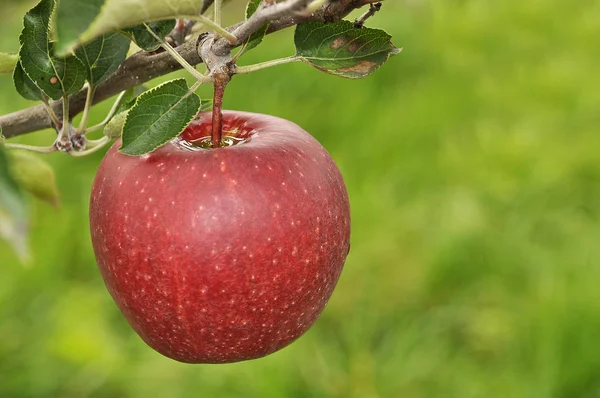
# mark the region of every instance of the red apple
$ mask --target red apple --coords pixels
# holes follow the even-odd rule
[[[336,285],[349,250],[350,216],[348,196],[341,174],[329,154],[313,137],[291,122],[271,116],[230,111],[224,113],[224,131],[237,145],[215,149],[201,149],[193,144],[211,133],[210,114],[201,114],[180,137],[146,156],[130,157],[118,152],[119,141],[112,147],[101,163],[92,189],[90,215],[92,241],[100,271],[110,293],[131,325],[146,343],[159,352],[178,361],[193,363],[226,363],[262,357],[285,347],[309,329],[323,310]]]

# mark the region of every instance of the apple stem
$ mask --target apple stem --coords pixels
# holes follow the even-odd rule
[[[212,124],[212,148],[220,148],[223,132],[223,121],[222,108],[223,98],[226,86],[230,79],[230,77],[227,73],[223,74],[219,73],[214,75],[214,96],[213,101]]]

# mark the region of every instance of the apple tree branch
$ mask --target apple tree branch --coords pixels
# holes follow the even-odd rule
[[[326,22],[334,22],[342,19],[355,9],[377,2],[377,0],[333,0],[312,13],[305,12],[310,0],[289,0],[278,3],[266,0],[252,17],[245,21],[227,28],[237,39],[235,45],[223,38],[215,38],[214,34],[202,35],[202,41],[197,35],[177,48],[178,53],[191,65],[198,65],[204,61],[199,53],[203,53],[205,57],[218,56],[240,45],[265,24],[269,22],[268,34],[305,22],[313,21]],[[154,53],[139,52],[130,57],[104,82],[96,88],[93,103],[99,103],[123,91],[180,69],[180,64],[166,52]],[[0,128],[6,139],[52,127],[52,122],[43,104],[0,116]],[[69,119],[80,113],[84,110],[88,90],[85,89],[69,98]],[[62,101],[51,101],[50,106],[58,117],[62,117]],[[209,39],[212,44],[210,52],[200,51],[200,47]]]

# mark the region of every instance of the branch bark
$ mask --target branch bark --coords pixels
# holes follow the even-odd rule
[[[228,28],[231,32],[237,32],[236,36],[240,39],[238,45],[247,39],[253,33],[252,28],[259,29],[265,22],[271,20],[268,34],[308,21],[334,22],[342,19],[354,10],[379,0],[338,0],[327,4],[313,14],[303,14],[295,12],[307,4],[308,0],[293,0],[288,2],[271,5],[257,11],[255,18]],[[155,54],[144,53],[140,52],[128,58],[107,80],[97,87],[94,98],[94,104],[101,102],[123,91],[182,68],[167,52]],[[0,128],[5,137],[10,138],[52,127],[51,121],[43,105],[38,105],[0,117]],[[194,65],[202,63],[202,58],[198,55],[197,40],[193,38],[176,49],[189,64]],[[85,89],[70,98],[69,111],[71,118],[83,111],[87,93]],[[62,118],[62,106],[60,101],[54,101],[49,104],[58,116]],[[220,39],[215,42],[215,46],[231,46],[226,40]],[[275,7],[287,3],[293,6],[289,9],[285,9],[286,13],[281,13],[281,9]]]

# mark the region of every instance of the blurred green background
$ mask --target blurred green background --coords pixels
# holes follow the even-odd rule
[[[328,76],[300,63],[236,77],[228,90],[225,107],[277,115],[296,122],[316,136],[336,159],[345,177],[352,202],[353,220],[352,251],[334,296],[317,325],[293,345],[264,359],[231,365],[195,366],[176,363],[150,350],[127,325],[110,298],[96,268],[88,230],[88,196],[101,153],[80,160],[57,154],[47,157],[56,169],[62,196],[61,210],[31,201],[33,266],[25,269],[5,244],[0,243],[0,397],[458,397],[548,397],[583,398],[600,397],[600,260],[600,2],[585,0],[478,1],[387,0],[382,10],[368,25],[388,30],[404,51],[367,80],[351,81]],[[22,15],[33,1],[3,1],[1,9],[0,50],[16,52]],[[291,31],[269,37],[268,43],[243,58],[240,65],[292,54]],[[0,76],[0,114],[15,111],[31,105],[17,96],[9,77]],[[44,131],[14,141],[49,145],[53,133]],[[243,13],[240,2],[229,5],[231,22]],[[110,104],[96,107],[92,122],[102,120]]]

